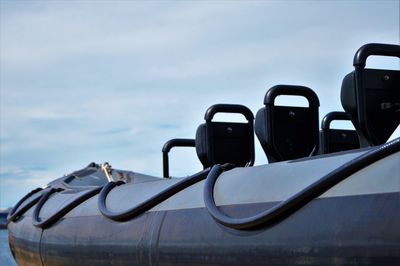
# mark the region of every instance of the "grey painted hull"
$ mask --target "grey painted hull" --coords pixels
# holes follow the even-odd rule
[[[104,217],[97,208],[97,195],[82,203],[49,228],[43,230],[32,226],[32,208],[18,220],[8,225],[10,246],[18,264],[23,265],[231,265],[400,265],[400,154],[398,152],[359,171],[293,213],[270,224],[251,230],[237,230],[218,224],[208,213],[204,206],[203,195],[204,182],[200,182],[184,190],[139,216],[124,222],[117,222]],[[333,169],[363,152],[359,152],[308,160],[286,162],[250,168],[235,169],[221,175],[214,192],[217,205],[227,214],[233,217],[246,217],[267,209],[305,187]],[[108,195],[107,204],[114,212],[128,209],[178,180],[151,179],[151,181],[128,184],[116,188]],[[42,209],[41,217],[46,217],[81,193],[67,190],[51,196]]]

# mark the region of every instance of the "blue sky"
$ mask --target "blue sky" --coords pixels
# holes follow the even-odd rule
[[[276,84],[295,84],[308,86],[316,91],[321,101],[320,117],[331,111],[342,109],[339,98],[342,77],[352,70],[352,59],[355,52],[361,45],[371,42],[399,43],[399,1],[142,1],[9,1],[1,0],[0,8],[0,208],[9,207],[30,190],[64,174],[83,167],[92,161],[100,163],[108,161],[113,167],[162,176],[161,149],[164,142],[175,137],[193,138],[198,125],[202,123],[205,110],[214,103],[240,103],[248,106],[254,113],[261,107],[266,90]],[[201,168],[193,149],[172,150],[171,159],[171,173],[178,176],[193,173]],[[399,68],[399,61],[378,58],[367,62],[375,66]],[[256,141],[256,163],[261,164],[267,161]],[[294,99],[286,99],[286,103],[291,103]]]

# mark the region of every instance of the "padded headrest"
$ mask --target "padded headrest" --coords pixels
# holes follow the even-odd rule
[[[318,133],[318,113],[319,101],[317,95],[309,88],[303,86],[283,85],[277,85],[268,90],[264,99],[265,107],[259,110],[256,115],[255,127],[255,131],[260,143],[264,150],[269,162],[274,162],[299,158],[304,157],[317,152],[319,142]],[[308,100],[309,107],[279,106],[274,105],[275,98],[281,95],[292,95],[304,97]]]
[[[350,117],[347,113],[343,112],[330,112],[323,118],[321,123],[320,142],[320,154],[324,154],[354,149],[360,148],[360,146],[357,132],[355,130],[337,129],[333,129],[329,127],[332,121],[340,120],[351,121]]]
[[[209,161],[207,157],[208,151],[208,142],[206,136],[206,124],[202,124],[197,128],[195,140],[195,144],[197,155],[203,166],[209,165]]]
[[[385,143],[400,123],[400,71],[392,70],[364,69],[357,75],[361,75],[363,82],[357,83],[357,76],[356,71],[351,72],[343,79],[341,91],[341,102],[344,109],[350,116],[353,123],[359,135],[362,146],[375,145],[379,145]]]
[[[266,127],[267,123],[266,122],[266,108],[264,107],[259,110],[256,114],[255,123],[255,132],[260,144],[268,158],[269,163],[270,162],[276,161],[276,160],[272,158],[277,158],[280,156],[279,155],[275,153],[273,148],[269,146],[268,145],[269,133]],[[268,154],[272,154],[269,157],[268,156]]]
[[[344,110],[349,114],[358,133],[362,146],[377,145],[385,143],[400,123],[400,71],[396,70],[368,69],[365,68],[367,58],[372,55],[396,57],[400,57],[400,45],[382,44],[370,43],[359,48],[354,57],[353,64],[355,70],[347,75],[343,80],[341,92],[341,100]]]
[[[209,125],[210,129],[211,135],[207,135],[207,125],[203,124],[198,127],[196,134],[196,151],[200,160],[205,168],[218,164],[231,163],[238,167],[243,167],[253,162],[254,138],[249,135],[254,134],[253,129],[246,123],[213,122]]]
[[[350,114],[355,114],[357,109],[357,105],[355,92],[354,75],[354,71],[345,76],[342,82],[341,91],[340,97],[343,108],[348,114],[354,125],[358,125],[358,120],[357,115],[352,115]]]
[[[207,111],[205,117],[206,123],[200,125],[196,132],[196,137],[195,141],[197,154],[201,162],[205,168],[218,164],[231,163],[239,167],[254,164],[254,144],[253,115],[249,109],[241,105],[218,104],[210,107]],[[213,116],[218,112],[239,113],[245,116],[248,121],[247,123],[225,122],[218,122],[212,121]]]

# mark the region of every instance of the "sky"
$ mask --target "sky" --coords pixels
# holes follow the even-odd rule
[[[342,78],[353,70],[352,62],[355,51],[365,43],[376,42],[398,44],[400,40],[399,19],[400,8],[399,1],[14,1],[0,0],[0,208],[10,207],[33,188],[42,187],[55,178],[84,167],[91,162],[108,162],[114,167],[158,176],[162,175],[161,147],[170,138],[194,138],[197,126],[204,122],[204,112],[214,103],[234,103],[247,105],[255,114],[263,105],[263,98],[269,88],[278,84],[291,84],[308,86],[318,94],[320,101],[320,120],[327,112],[342,110],[339,96]],[[170,173],[175,176],[184,176],[199,171],[201,167],[193,148],[172,149],[170,156]],[[375,57],[368,60],[368,66],[399,69],[399,60]],[[264,164],[268,161],[256,139],[256,164]],[[299,99],[287,97],[281,100],[283,104],[299,104]],[[233,116],[220,116],[219,119],[241,119]]]

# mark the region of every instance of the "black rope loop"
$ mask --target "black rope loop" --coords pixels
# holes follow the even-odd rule
[[[218,209],[215,202],[214,195],[215,184],[219,176],[225,170],[219,165],[213,166],[206,180],[204,191],[204,200],[206,208],[215,221],[225,226],[237,229],[250,229],[276,221],[298,210],[306,204],[314,199],[351,175],[379,160],[400,151],[400,137],[388,143],[374,148],[342,165],[324,176],[304,189],[269,209],[250,217],[240,218],[236,218],[228,216]]]
[[[33,225],[43,229],[47,228],[56,222],[60,219],[66,214],[77,206],[83,202],[96,195],[101,191],[102,187],[97,187],[90,190],[80,196],[69,203],[52,215],[43,221],[39,218],[40,210],[51,194],[58,192],[63,191],[63,189],[55,189],[44,195],[36,207],[34,211],[33,220]]]
[[[54,188],[54,187],[44,193],[42,195],[40,198],[38,203],[35,207],[32,217],[33,224],[41,222],[40,221],[39,215],[42,207],[49,197],[54,193],[62,191],[64,189],[58,188]]]
[[[110,191],[115,187],[124,184],[119,182],[111,182],[105,185],[99,195],[98,200],[98,206],[101,213],[106,217],[113,220],[118,221],[125,221],[133,218],[141,214],[162,202],[172,196],[190,186],[206,178],[210,170],[209,168],[200,172],[189,177],[183,178],[178,182],[165,189],[143,202],[125,211],[119,212],[114,212],[107,209],[106,202],[107,196]],[[225,164],[221,167],[226,171],[235,167],[231,164]]]
[[[25,205],[20,209],[19,208],[25,201],[33,195],[43,190],[42,188],[36,188],[27,194],[21,199],[16,204],[9,213],[7,219],[8,222],[13,222],[22,215],[29,209],[39,201],[40,197],[37,197]]]

